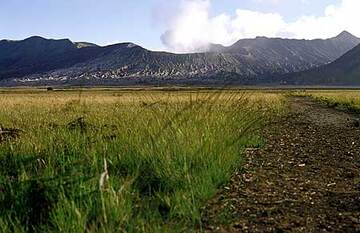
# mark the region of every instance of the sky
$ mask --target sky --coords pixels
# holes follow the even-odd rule
[[[74,41],[85,41],[103,45],[125,42],[132,42],[153,50],[164,50],[174,52],[191,52],[207,46],[211,43],[230,45],[240,39],[261,36],[294,38],[303,39],[328,38],[334,36],[342,31],[347,30],[355,35],[360,37],[360,28],[358,24],[360,20],[360,0],[0,0],[0,38],[17,40],[36,35],[48,38],[68,38]]]

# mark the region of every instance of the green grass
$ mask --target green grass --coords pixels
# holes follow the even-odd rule
[[[0,137],[0,232],[180,232],[193,229],[201,229],[201,208],[207,200],[213,196],[219,186],[229,180],[232,173],[241,163],[243,150],[248,147],[258,147],[263,143],[258,131],[270,117],[274,117],[283,111],[283,99],[278,95],[226,91],[194,92],[188,91],[176,92],[154,91],[77,91],[45,92],[34,90],[5,90],[0,93],[0,124],[4,128],[21,129],[17,134]]]

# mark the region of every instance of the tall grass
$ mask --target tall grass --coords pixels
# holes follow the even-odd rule
[[[259,147],[262,143],[258,130],[268,118],[282,111],[281,97],[274,95],[251,95],[241,92],[134,92],[83,92],[80,99],[76,92],[7,92],[0,94],[0,124],[7,129],[21,129],[18,137],[4,137],[0,144],[0,232],[180,232],[191,229],[201,229],[201,215],[200,208],[215,192],[219,186],[228,180],[235,168],[240,167],[243,150],[248,147]]]

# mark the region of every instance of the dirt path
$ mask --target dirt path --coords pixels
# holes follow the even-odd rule
[[[321,106],[306,98],[292,98],[290,102],[290,115],[271,126],[264,132],[267,139],[266,147],[259,150],[248,150],[245,167],[234,176],[229,185],[222,190],[205,208],[203,219],[205,223],[205,230],[209,232],[360,232],[360,131],[358,119],[353,115]]]

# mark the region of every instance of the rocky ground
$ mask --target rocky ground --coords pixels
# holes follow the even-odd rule
[[[258,150],[248,150],[243,168],[236,173],[229,184],[225,186],[204,208],[203,222],[205,223],[204,231],[209,232],[360,232],[360,137],[359,116],[322,106],[308,98],[291,98],[290,103],[290,113],[285,117],[267,128],[264,132],[267,141],[265,147]]]

